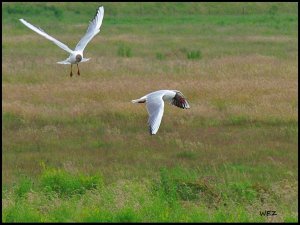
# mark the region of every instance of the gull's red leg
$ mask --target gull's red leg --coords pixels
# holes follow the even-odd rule
[[[77,66],[78,70],[77,75],[80,75],[79,67],[77,63]]]
[[[72,65],[71,63],[71,69],[70,76],[71,78],[73,74],[72,73]]]

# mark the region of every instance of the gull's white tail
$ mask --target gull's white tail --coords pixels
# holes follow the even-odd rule
[[[135,103],[145,103],[146,101],[146,97],[141,97],[143,98],[133,100],[130,102]]]
[[[57,62],[59,64],[71,64],[69,60],[69,58],[67,58],[67,59],[63,61]]]

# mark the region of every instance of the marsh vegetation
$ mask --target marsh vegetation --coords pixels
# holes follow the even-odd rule
[[[83,221],[87,222],[108,221],[121,222],[154,221],[199,222],[298,221],[298,10],[299,3],[103,3],[105,14],[100,33],[87,46],[85,56],[92,59],[81,65],[81,76],[68,77],[69,67],[55,64],[68,55],[52,43],[27,28],[17,20],[23,17],[73,48],[86,30],[88,22],[99,4],[93,3],[2,3],[2,18],[2,221],[7,222]],[[149,136],[147,126],[147,112],[144,106],[131,104],[131,100],[158,89],[177,89],[184,93],[192,109],[183,111],[171,106],[166,105],[162,124],[156,136]],[[260,211],[276,209],[277,215],[272,217],[261,216]]]

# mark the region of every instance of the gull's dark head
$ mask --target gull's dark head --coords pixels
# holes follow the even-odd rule
[[[175,95],[171,103],[172,104],[180,108],[184,109],[188,109],[190,108],[189,104],[184,96],[180,91],[174,90],[176,94]]]
[[[82,56],[79,54],[77,54],[76,57],[76,61],[77,63],[81,61],[82,60]]]

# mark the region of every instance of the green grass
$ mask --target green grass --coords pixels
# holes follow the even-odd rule
[[[17,188],[3,199],[5,206],[2,217],[4,222],[15,222],[20,221],[33,222],[66,222],[70,221],[81,222],[158,222],[183,221],[188,222],[203,221],[215,221],[219,222],[234,221],[249,222],[253,221],[262,222],[266,219],[260,216],[258,211],[252,212],[251,206],[261,207],[265,204],[273,204],[274,199],[281,201],[281,192],[276,191],[270,191],[269,186],[261,186],[247,181],[231,182],[227,184],[218,182],[207,177],[199,177],[199,170],[188,170],[177,167],[173,169],[162,168],[158,179],[153,179],[149,182],[121,181],[115,184],[104,183],[103,185],[95,186],[91,189],[84,184],[80,187],[85,190],[67,196],[62,196],[54,192],[50,195],[45,189],[45,177],[47,177],[47,187],[53,190],[57,189],[58,180],[64,180],[62,187],[67,187],[77,191],[77,184],[84,180],[90,180],[90,176],[86,175],[76,176],[64,170],[57,171],[53,168],[45,168],[35,184],[25,195],[20,196]],[[286,217],[286,221],[295,221],[295,217]],[[59,173],[60,179],[56,176],[48,176],[54,172]],[[73,182],[67,184],[71,176]],[[279,214],[284,207],[277,209]],[[295,185],[291,191],[297,191]],[[295,192],[289,194],[295,196]]]
[[[52,194],[52,193],[56,194],[60,197],[69,197],[73,195],[77,195],[84,194],[88,190],[95,189],[99,186],[101,186],[101,178],[98,176],[85,176],[81,174],[69,174],[62,170],[58,169],[46,169],[41,177],[41,188],[46,192]]]
[[[193,59],[191,60],[196,59],[201,59],[202,58],[202,54],[201,51],[197,50],[198,51],[191,51],[187,53],[187,58],[189,59]]]
[[[87,46],[85,56],[91,60],[80,65],[81,76],[69,77],[69,68],[55,63],[66,58],[68,54],[24,26],[18,19],[24,18],[73,48],[86,30],[87,24],[100,3],[3,3],[2,12],[2,141],[2,221],[7,222],[298,222],[298,99],[298,3],[104,3],[105,13],[101,31]],[[131,100],[160,89],[178,89],[186,96],[191,106],[190,110],[182,110],[166,103],[164,116],[157,135],[149,136],[147,125],[147,111],[144,104],[131,104]],[[278,215],[274,217],[260,216],[260,211],[275,209]]]
[[[117,55],[123,57],[130,57],[132,56],[132,52],[130,47],[128,47],[123,44],[124,45],[120,45],[118,48],[118,50]]]
[[[150,183],[122,181],[115,185],[109,184],[94,186],[92,189],[81,182],[92,178],[87,175],[75,176],[69,172],[52,168],[44,168],[35,185],[31,189],[26,191],[26,195],[19,196],[20,186],[4,198],[5,206],[2,217],[4,222],[15,222],[19,221],[30,222],[67,222],[73,221],[80,222],[84,221],[93,222],[140,222],[144,221],[151,222],[158,221],[162,222],[179,221],[191,222],[200,221],[237,221],[247,222],[254,221],[258,222],[265,220],[256,213],[254,217],[246,207],[260,202],[263,197],[261,191],[263,187],[256,186],[248,182],[243,182],[224,184],[205,178],[198,178],[198,172],[184,169],[178,167],[173,170],[162,168],[158,180],[153,179]],[[81,188],[86,191],[73,192],[69,190],[66,194],[74,194],[66,196],[59,194],[64,188],[78,190],[78,183],[82,183]],[[52,192],[45,191],[45,187],[52,190],[61,190]],[[280,193],[273,193],[275,197],[280,198]],[[270,198],[264,201],[271,201]],[[205,210],[207,206],[209,211]],[[289,220],[293,220],[292,216]]]

